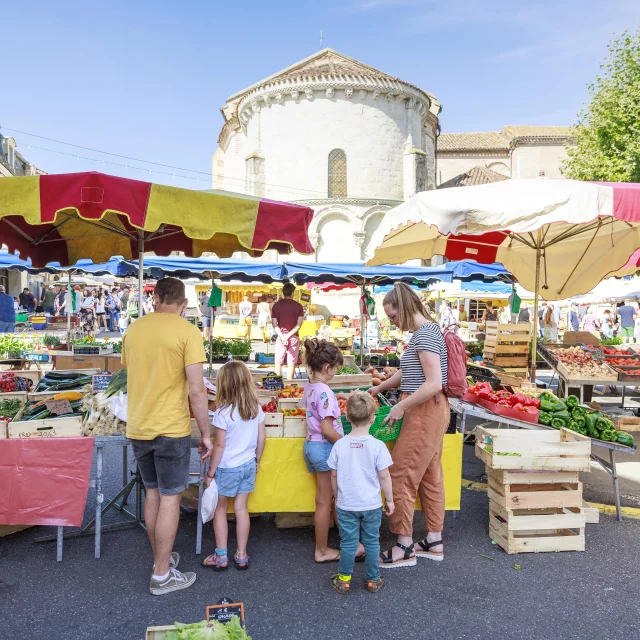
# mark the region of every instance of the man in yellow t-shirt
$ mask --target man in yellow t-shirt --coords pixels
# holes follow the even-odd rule
[[[157,282],[154,293],[154,313],[141,317],[126,330],[122,343],[122,362],[128,373],[128,400],[127,433],[146,489],[145,521],[154,556],[154,569],[150,583],[151,595],[160,595],[189,587],[196,581],[196,574],[176,571],[180,556],[172,551],[178,527],[180,508],[180,493],[187,488],[191,449],[189,400],[201,434],[199,451],[206,449],[203,460],[207,459],[212,451],[207,396],[203,380],[203,364],[206,360],[202,338],[198,329],[182,317],[187,305],[184,283],[174,278],[164,278]]]

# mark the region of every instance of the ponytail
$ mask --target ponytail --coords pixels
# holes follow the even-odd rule
[[[321,372],[325,365],[331,367],[343,365],[343,358],[342,353],[337,346],[325,340],[319,340],[316,338],[306,338],[304,342],[305,354],[305,361],[307,368],[314,372]]]

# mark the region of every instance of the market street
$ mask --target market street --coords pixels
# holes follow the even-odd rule
[[[182,513],[176,548],[181,554],[181,570],[195,570],[199,578],[193,588],[158,599],[148,594],[150,552],[147,537],[138,529],[103,534],[102,559],[93,559],[93,537],[65,541],[64,561],[56,563],[54,543],[32,544],[47,528],[35,528],[0,539],[0,558],[2,567],[0,617],[3,621],[3,638],[25,640],[44,625],[49,637],[70,640],[93,637],[141,640],[147,626],[203,619],[205,606],[225,596],[245,602],[249,634],[256,640],[267,640],[340,636],[388,638],[446,638],[571,639],[582,636],[611,640],[637,638],[640,625],[631,613],[637,608],[637,571],[629,559],[640,554],[640,520],[626,519],[620,524],[611,516],[600,516],[600,523],[586,526],[586,553],[526,554],[508,556],[488,538],[488,500],[485,492],[463,490],[461,511],[454,520],[449,512],[446,519],[446,560],[440,564],[421,559],[415,568],[385,571],[386,590],[378,596],[364,592],[357,581],[353,593],[343,598],[331,590],[327,580],[336,567],[313,564],[313,529],[276,530],[273,515],[253,518],[249,551],[254,561],[248,573],[232,569],[220,574],[200,567],[202,557],[195,556],[196,513]],[[122,461],[118,449],[106,450],[107,497],[117,491]],[[465,446],[463,477],[477,480],[479,467],[470,444]],[[214,544],[210,525],[205,527],[203,551],[209,553]],[[593,499],[590,477],[583,473],[586,500]],[[611,500],[610,482],[596,497]],[[385,523],[381,540],[383,547],[392,541]],[[420,514],[416,514],[417,535],[425,530]],[[89,518],[94,496],[90,489],[87,512]],[[117,521],[118,517],[110,514],[105,523]]]

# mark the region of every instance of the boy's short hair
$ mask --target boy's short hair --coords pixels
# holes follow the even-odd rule
[[[359,425],[366,423],[375,412],[376,408],[375,402],[369,393],[358,391],[350,395],[347,402],[346,411],[347,418],[352,424]]]

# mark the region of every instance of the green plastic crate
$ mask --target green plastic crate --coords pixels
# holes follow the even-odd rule
[[[398,439],[403,420],[398,421],[393,427],[383,425],[383,421],[388,415],[392,408],[391,406],[380,406],[375,413],[376,417],[368,433],[377,439],[386,442]],[[352,426],[345,416],[341,416],[342,424],[345,436],[352,431]]]

